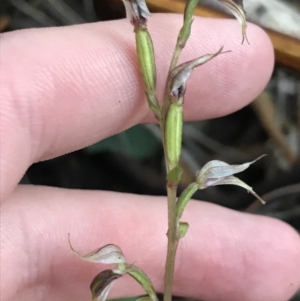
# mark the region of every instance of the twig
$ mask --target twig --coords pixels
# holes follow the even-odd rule
[[[65,25],[80,24],[87,22],[69,6],[63,1],[61,0],[44,0],[43,2],[42,0],[42,5],[49,10],[60,20],[61,24]]]
[[[29,17],[36,21],[40,26],[48,27],[51,26],[55,26],[56,24],[53,20],[40,10],[36,8],[35,7],[24,0],[11,0],[11,4],[24,14]]]
[[[277,143],[289,164],[292,165],[297,161],[297,156],[290,147],[288,142],[278,126],[276,124],[273,119],[274,113],[274,109],[271,97],[268,92],[264,91],[252,104],[252,105],[262,125],[270,136]]]

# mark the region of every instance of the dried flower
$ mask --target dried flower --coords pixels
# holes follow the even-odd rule
[[[126,16],[130,21],[130,22],[134,27],[139,26],[146,26],[148,18],[149,18],[151,14],[150,13],[147,6],[145,1],[143,0],[122,0],[124,4],[126,11]]]
[[[243,4],[243,0],[217,0],[220,2],[224,4],[232,13],[236,18],[240,24],[242,29],[242,37],[243,35],[242,41],[242,45],[245,40],[250,44],[247,37],[246,32],[247,24],[246,19],[246,15]]]
[[[138,282],[142,286],[149,296],[151,301],[158,301],[158,299],[150,279],[141,269],[134,265],[130,265],[127,263],[122,251],[117,245],[111,244],[106,245],[96,250],[85,255],[82,255],[72,247],[70,240],[70,233],[68,236],[69,241],[69,245],[72,251],[83,260],[95,263],[110,264],[116,264],[116,268],[113,270],[107,270],[103,271],[96,276],[93,280],[90,286],[92,293],[93,301],[105,301],[112,285],[115,280],[119,278],[124,274],[128,274]]]
[[[169,76],[169,94],[173,97],[177,99],[181,99],[183,96],[185,92],[186,88],[186,83],[192,72],[195,68],[204,64],[220,54],[226,52],[222,52],[223,48],[222,46],[217,52],[212,54],[208,54],[182,64],[173,69]]]

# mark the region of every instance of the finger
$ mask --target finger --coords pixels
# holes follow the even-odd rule
[[[137,123],[154,120],[147,107],[136,59],[134,36],[131,25],[125,20],[118,21],[57,28],[24,30],[1,35],[0,73],[1,89],[0,97],[1,105],[1,155],[0,159],[2,188],[10,187],[2,192],[3,198],[16,184],[31,163],[39,160],[56,156],[81,148],[127,128]],[[273,64],[273,52],[270,41],[262,30],[253,25],[249,25],[248,34],[251,45],[240,45],[241,35],[237,22],[231,21],[195,18],[193,25],[193,34],[184,51],[182,61],[217,50],[223,45],[233,52],[222,55],[195,71],[188,85],[186,104],[186,116],[189,120],[214,117],[227,114],[244,106],[256,97],[266,84],[270,76]],[[162,94],[164,82],[177,33],[182,23],[182,15],[154,15],[148,25],[154,41],[158,71],[158,94]]]
[[[167,239],[165,234],[167,228],[165,199],[158,197],[150,197],[104,192],[73,191],[53,188],[33,187],[19,187],[10,197],[10,201],[4,204],[1,212],[2,254],[2,269],[6,275],[1,282],[2,300],[33,300],[40,301],[60,300],[73,301],[90,299],[89,284],[93,277],[108,266],[83,262],[70,251],[67,239],[67,233],[71,233],[72,244],[79,252],[86,253],[108,243],[115,243],[121,247],[129,263],[134,263],[143,269],[151,278],[157,291],[162,292],[164,267]],[[180,241],[178,252],[174,284],[174,294],[209,301],[217,300],[222,301],[287,301],[300,286],[300,239],[298,234],[286,224],[269,218],[239,213],[211,204],[199,202],[190,202],[182,219],[189,222],[190,228],[185,238]],[[132,279],[125,277],[117,281],[111,296],[113,298],[138,295],[144,293]]]

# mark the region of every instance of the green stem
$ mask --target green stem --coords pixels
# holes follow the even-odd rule
[[[168,229],[167,236],[168,240],[167,251],[167,255],[165,268],[164,287],[164,301],[172,301],[172,289],[173,283],[175,262],[176,252],[179,240],[177,233],[177,223],[176,216],[177,212],[176,208],[177,194],[177,189],[178,183],[175,185],[167,186],[168,211]],[[164,151],[165,160],[167,176],[176,166],[172,166],[169,161],[167,153],[168,153],[167,147],[164,139],[162,139]],[[164,138],[165,129],[164,120],[160,120],[160,128]]]
[[[166,93],[165,94],[161,117],[161,130],[163,137],[163,142],[167,175],[172,170],[178,166],[178,162],[181,150],[182,124],[182,106],[180,111],[170,109],[172,105]],[[177,192],[178,182],[175,186],[169,187],[167,184],[168,206],[168,231],[167,235],[168,239],[166,264],[165,268],[164,291],[164,301],[172,301],[172,290],[174,274],[176,252],[179,240],[177,229],[178,222],[177,217],[176,203],[177,199]],[[170,70],[172,70],[176,65],[182,49],[177,43],[172,59]],[[175,113],[171,116],[167,116],[171,113]],[[180,124],[181,129],[177,128]],[[180,137],[177,137],[179,133]],[[178,154],[178,148],[179,146],[179,152]]]
[[[169,73],[175,68],[178,62],[179,57],[190,35],[193,18],[193,14],[195,9],[198,4],[199,0],[188,0],[185,8],[184,15],[184,22],[182,27],[179,33],[177,41],[174,52],[172,58],[169,70]]]
[[[172,59],[170,65],[169,69],[169,73],[175,68],[178,62],[178,60],[183,49],[182,45],[180,45],[177,41],[177,44],[176,44]]]
[[[163,143],[166,163],[167,175],[172,170],[177,167],[181,149],[182,125],[182,108],[178,106],[177,110],[171,107],[172,103],[169,98],[168,83],[166,86],[164,100],[161,113],[160,125],[163,138]],[[177,189],[178,183],[175,184],[177,185],[169,187],[167,184],[168,204],[168,241],[164,288],[164,301],[172,301],[172,290],[175,262],[176,252],[179,240],[178,229],[178,222],[176,205],[177,197]],[[170,65],[168,74],[170,75],[171,71],[176,67],[180,55],[190,35],[193,12],[198,3],[198,0],[188,0],[185,10],[184,17],[184,23],[180,31]],[[177,143],[179,143],[179,154],[174,157],[174,151],[177,155],[177,149],[172,148],[172,143],[170,143],[170,139],[175,139],[174,145],[178,147]],[[173,154],[170,161],[169,154]],[[168,135],[168,139],[166,139],[166,135]],[[173,116],[169,114],[174,113]],[[174,111],[169,110],[174,109]]]
[[[179,239],[178,238],[177,231],[176,208],[176,198],[177,188],[172,187],[172,188],[168,187],[167,191],[168,195],[168,231],[167,235],[168,239],[167,253],[166,266],[165,274],[164,291],[164,301],[172,301],[172,290],[174,273],[175,261],[176,252],[178,244]]]

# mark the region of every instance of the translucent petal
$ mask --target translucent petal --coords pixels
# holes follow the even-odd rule
[[[208,163],[204,165],[200,171],[197,176],[197,178],[207,181],[210,179],[218,179],[229,176],[234,174],[239,173],[245,170],[251,165],[266,155],[263,155],[258,158],[250,162],[238,165],[230,165],[227,163],[222,161],[216,160],[209,161]]]
[[[233,176],[229,176],[224,178],[223,178],[216,181],[212,184],[208,185],[210,186],[225,185],[232,185],[239,186],[245,189],[253,195],[264,204],[265,204],[265,201],[259,197],[251,187],[244,182],[237,178]]]
[[[246,30],[247,26],[246,17],[245,11],[243,5],[243,1],[241,0],[217,0],[222,3],[228,8],[238,21],[240,23],[242,30],[242,37],[243,35],[242,43],[243,43],[245,39],[249,44],[248,38],[247,40]]]
[[[213,160],[204,165],[202,169],[197,173],[196,177],[196,181],[199,189],[204,189],[211,186],[222,185],[234,185],[242,187],[249,191],[251,193],[263,203],[265,203],[252,189],[252,188],[242,181],[232,175],[241,172],[248,168],[250,165],[254,163],[261,158],[266,155],[263,155],[253,161],[238,165],[229,165],[228,163],[218,160]]]
[[[72,247],[70,240],[70,234],[69,236],[69,244],[72,251],[83,260],[95,263],[111,264],[116,263],[126,263],[125,257],[124,256],[121,250],[117,245],[111,244],[106,245],[87,254],[83,255],[82,255]]]

